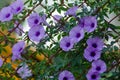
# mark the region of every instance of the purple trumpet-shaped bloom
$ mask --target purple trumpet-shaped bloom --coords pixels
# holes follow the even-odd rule
[[[68,51],[73,48],[74,43],[73,42],[71,38],[67,36],[66,36],[62,38],[60,42],[60,47],[63,49],[61,50]]]
[[[94,60],[95,60],[99,59],[101,55],[101,51],[99,51],[91,47],[87,47],[84,51],[84,58],[90,62]]]
[[[32,76],[31,69],[30,71],[27,64],[23,65],[17,70],[17,72],[22,79],[26,79],[28,77]]]
[[[13,14],[17,14],[21,12],[23,10],[24,6],[24,4],[22,0],[17,0],[11,4]]]
[[[72,28],[69,34],[69,36],[72,40],[74,42],[79,42],[82,38],[83,40],[84,34],[84,33],[83,29],[77,26],[76,26]]]
[[[59,75],[58,80],[75,80],[74,75],[69,71],[66,70],[62,71]]]
[[[93,70],[97,72],[102,73],[106,71],[106,65],[104,61],[100,60],[95,60],[97,61],[93,61],[92,64],[92,70]]]
[[[15,29],[15,32],[20,36],[21,36],[23,32],[22,33],[23,29],[23,27],[20,23],[18,27],[18,28]],[[14,25],[14,27],[16,27],[18,23],[17,20]]]
[[[21,41],[17,43],[12,47],[12,51],[13,55],[12,58],[13,61],[17,59],[21,59],[21,52],[24,50],[25,46],[25,42],[23,41]]]
[[[0,57],[0,68],[3,64],[3,61]]]
[[[97,20],[95,16],[87,16],[82,18],[81,17],[79,26],[84,29],[84,30],[88,32],[92,32],[96,29],[97,25]]]
[[[46,19],[46,15],[44,14],[40,17],[41,19],[43,24],[48,25],[46,26],[51,26],[47,23]]]
[[[28,35],[30,39],[31,40],[37,42],[39,42],[43,37],[44,39],[45,33],[45,31],[43,27],[39,25],[40,26],[37,26],[33,27],[29,30]]]
[[[10,21],[13,17],[12,9],[9,5],[8,7],[1,8],[3,9],[0,11],[0,20],[1,22]]]
[[[63,17],[59,15],[55,15],[53,16],[54,20],[58,21]]]
[[[95,38],[89,38],[87,41],[87,45],[90,47],[94,48],[98,50],[102,50],[104,45],[104,43],[102,39],[98,37],[93,37]]]
[[[75,16],[78,8],[79,7],[76,6],[72,7],[66,11],[65,15],[70,15]]]
[[[100,80],[100,78],[101,78],[99,73],[94,71],[91,69],[90,69],[87,74],[87,76],[86,74],[87,80]]]
[[[40,14],[34,13],[30,15],[28,19],[28,23],[30,27],[35,27],[39,25],[42,21],[42,20],[39,15]]]

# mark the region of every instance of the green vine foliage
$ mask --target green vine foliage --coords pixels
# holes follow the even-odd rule
[[[120,78],[120,43],[119,41],[120,37],[120,25],[118,26],[113,25],[111,22],[115,20],[116,18],[120,17],[120,0],[72,0],[74,1],[66,0],[53,0],[53,4],[49,5],[50,1],[48,0],[25,0],[27,1],[22,0],[24,1],[24,9],[18,14],[14,15],[13,19],[11,21],[1,22],[0,23],[0,56],[3,60],[3,64],[0,68],[0,79],[3,80],[17,80],[18,77],[21,80],[23,80],[17,72],[17,70],[20,66],[21,68],[21,64],[26,64],[28,65],[30,70],[31,70],[32,76],[31,76],[25,79],[28,80],[58,80],[59,75],[63,70],[67,70],[71,72],[74,76],[76,80],[87,80],[86,75],[91,66],[92,62],[88,62],[83,56],[85,48],[87,47],[87,45],[86,41],[91,37],[93,37],[98,36],[102,38],[104,42],[104,47],[101,52],[102,53],[101,58],[105,62],[107,66],[107,70],[103,73],[99,76],[101,76],[101,80],[119,80]],[[60,40],[65,36],[69,35],[70,30],[75,26],[78,24],[80,18],[84,17],[85,16],[96,16],[97,18],[97,27],[94,32],[84,34],[84,38],[76,44],[74,46],[72,50],[66,51],[68,52],[64,51],[60,48]],[[28,31],[24,31],[23,35],[18,37],[12,37],[12,36],[17,34],[15,34],[15,29],[21,24],[24,28],[26,24],[26,21],[28,18],[34,11],[40,15],[46,14],[47,21],[49,25],[49,26],[44,25],[45,31],[45,32],[47,36],[38,43],[37,44],[33,41],[30,40],[28,36]],[[17,68],[13,70],[12,63],[10,63],[6,62],[8,58],[11,58],[13,54],[10,54],[9,57],[5,57],[2,53],[2,52],[7,53],[7,49],[5,49],[6,46],[10,46],[12,48],[14,44],[15,44],[23,39],[26,43],[25,50],[24,48],[22,56],[23,60],[16,60],[12,62],[18,64]],[[77,11],[76,18],[72,16],[63,16],[57,23],[56,21],[52,19],[55,12],[60,13],[58,14],[62,15],[70,8],[74,6],[79,6],[79,8]],[[13,2],[6,2],[2,1],[0,1],[0,5],[4,3],[7,3],[2,6],[0,6],[1,9],[6,6],[11,5],[9,4]],[[45,58],[42,60],[37,59],[35,55],[40,55],[42,54]],[[116,16],[111,19],[108,15],[112,13],[116,14],[114,15]],[[109,38],[113,38],[114,40],[108,44],[106,43],[111,39]],[[15,21],[18,21],[18,25],[14,28]],[[105,17],[110,18],[110,20],[106,20]],[[3,32],[7,30],[7,34]],[[51,44],[47,45],[46,44],[47,42]],[[85,3],[88,6],[86,7],[85,8]],[[87,8],[89,5],[90,9],[90,10]],[[118,43],[118,46],[114,45]],[[10,0],[5,0],[5,1],[9,1]],[[33,50],[30,48],[34,48]],[[15,75],[17,78],[14,77]]]

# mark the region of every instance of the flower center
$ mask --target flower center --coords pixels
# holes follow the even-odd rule
[[[96,79],[96,75],[94,73],[91,77],[92,79]]]
[[[98,71],[102,70],[101,69],[99,66],[95,69]]]
[[[37,36],[37,38],[40,34],[39,30],[38,32],[36,32],[35,36]]]
[[[34,22],[36,24],[39,22],[38,19],[35,19]]]
[[[10,13],[8,13],[7,15],[6,13],[6,18],[10,17]]]
[[[19,51],[20,51],[24,48],[20,48]]]
[[[68,78],[66,77],[64,77],[63,80],[68,80]]]
[[[67,42],[66,45],[66,47],[69,47],[70,46],[70,42]]]
[[[78,38],[82,35],[79,33],[77,33],[76,36]]]
[[[91,28],[94,28],[95,24],[93,22],[91,25]]]
[[[90,56],[94,57],[96,54],[93,50],[90,55]]]
[[[22,8],[18,7],[17,10],[18,11]]]
[[[97,44],[95,42],[94,44],[93,42],[92,47],[97,48]]]

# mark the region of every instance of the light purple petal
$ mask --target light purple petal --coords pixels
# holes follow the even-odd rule
[[[24,6],[24,4],[22,0],[17,0],[10,5],[12,7],[12,11],[14,14],[18,14],[19,13],[23,10]]]
[[[66,11],[65,15],[70,15],[75,16],[76,14],[76,12],[78,8],[79,7],[76,6],[72,7]]]
[[[59,75],[58,80],[75,80],[74,75],[69,71],[66,70],[62,71]]]
[[[72,40],[74,43],[79,42],[82,38],[83,40],[84,34],[84,33],[83,29],[77,26],[76,26],[72,28],[69,34],[69,36]]]
[[[6,21],[10,21],[13,17],[12,9],[10,6],[7,7],[2,8],[1,12],[0,10],[0,21],[5,22]]]
[[[3,61],[0,57],[0,68],[3,64]]]
[[[74,43],[73,43],[71,38],[67,36],[65,36],[65,37],[61,39],[60,43],[60,47],[63,49],[61,50],[68,51],[73,48]]]
[[[43,27],[41,26],[35,26],[37,27],[33,27],[29,30],[28,35],[30,39],[31,40],[37,42],[39,42],[45,35],[45,31]]]

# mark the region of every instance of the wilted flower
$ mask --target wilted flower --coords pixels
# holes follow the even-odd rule
[[[98,37],[93,37],[95,38],[89,38],[87,41],[87,45],[90,47],[94,48],[98,50],[102,50],[104,45],[104,43],[102,39]]]
[[[91,69],[90,69],[87,74],[87,76],[86,74],[87,80],[100,80],[100,74],[97,72],[95,72]]]
[[[34,13],[30,15],[28,19],[28,23],[30,27],[35,27],[39,25],[42,21],[42,20],[39,15],[40,14]]]
[[[88,32],[92,32],[96,29],[97,25],[97,20],[95,16],[87,16],[82,18],[81,17],[79,26],[84,29],[84,30]]]
[[[25,46],[25,42],[23,41],[21,41],[17,43],[12,47],[12,52],[13,54],[12,59],[13,61],[17,59],[20,59],[21,57],[21,52],[24,50]]]
[[[16,14],[20,13],[23,9],[24,8],[24,4],[22,0],[17,0],[11,4],[12,10],[13,13]]]
[[[31,40],[37,42],[39,42],[45,35],[45,31],[43,27],[39,25],[40,26],[37,26],[33,27],[29,30],[28,35],[30,39]]]
[[[70,15],[75,16],[76,14],[76,12],[78,8],[79,7],[76,6],[72,7],[66,11],[65,15]]]
[[[76,26],[72,28],[69,34],[69,37],[75,42],[79,42],[82,38],[83,40],[84,34],[84,33],[83,29],[77,26]]]
[[[73,43],[71,38],[67,36],[65,37],[63,37],[60,42],[60,47],[63,49],[61,50],[68,51],[73,48],[74,43]]]
[[[18,27],[18,28],[15,29],[15,31],[20,37],[22,35],[22,31],[20,30],[23,30],[23,27],[20,23]],[[14,27],[16,27],[18,23],[17,20],[14,25]]]
[[[92,70],[93,70],[97,72],[102,73],[106,71],[106,65],[104,61],[100,60],[95,60],[97,61],[93,61],[92,64]]]
[[[2,66],[3,62],[3,61],[0,57],[0,68]]]
[[[101,55],[101,51],[99,51],[91,47],[87,47],[84,51],[84,55],[85,59],[86,59],[90,62],[94,60],[95,60],[99,59]]]
[[[17,71],[17,72],[22,79],[26,79],[28,77],[32,76],[31,70],[29,70],[28,65],[24,64],[26,65],[22,65],[22,67],[20,67]]]
[[[63,17],[59,15],[55,15],[53,16],[54,20],[58,21]]]
[[[62,71],[59,75],[58,80],[75,80],[74,75],[69,71],[66,70]]]
[[[0,10],[0,21],[4,22],[5,21],[10,21],[13,17],[12,9],[10,6],[7,7],[2,8],[1,12]]]

